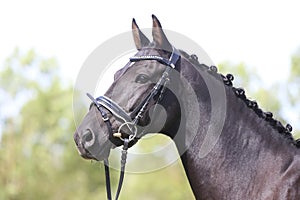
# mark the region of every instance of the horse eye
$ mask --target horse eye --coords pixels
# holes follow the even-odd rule
[[[147,75],[143,74],[140,74],[136,77],[135,82],[137,83],[141,83],[141,84],[145,83],[149,81],[149,77]]]

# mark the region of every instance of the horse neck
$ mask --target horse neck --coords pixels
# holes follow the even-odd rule
[[[299,153],[289,140],[277,132],[265,119],[259,118],[257,114],[245,104],[245,101],[237,97],[234,93],[231,87],[224,85],[222,81],[208,73],[197,76],[191,76],[196,71],[183,71],[188,69],[187,63],[182,63],[185,65],[181,74],[187,78],[191,78],[191,85],[196,92],[197,96],[197,101],[194,105],[188,100],[187,93],[182,96],[181,102],[188,106],[187,107],[185,126],[179,130],[179,137],[173,137],[182,159],[183,164],[195,195],[198,194],[210,194],[216,188],[216,184],[231,181],[235,181],[236,177],[243,177],[246,181],[240,184],[246,187],[252,179],[256,169],[260,166],[260,170],[272,168],[274,170],[280,171],[283,165],[291,159],[293,159],[293,154]],[[220,98],[215,98],[209,89],[212,85],[216,91],[223,92]],[[197,107],[200,113],[199,118],[191,117],[188,113],[193,111]],[[267,165],[262,164],[267,160],[273,160]],[[220,118],[213,115],[224,117],[224,121]],[[212,106],[213,97],[216,103]],[[196,134],[192,134],[196,127]],[[220,111],[225,111],[224,116]],[[225,106],[225,108],[217,107],[219,106]],[[213,109],[214,105],[218,109]],[[222,169],[224,170],[222,175]]]

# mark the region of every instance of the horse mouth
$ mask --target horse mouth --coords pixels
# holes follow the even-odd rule
[[[84,152],[83,152],[78,149],[80,156],[85,159],[89,160],[93,160],[100,161],[92,155],[88,150],[84,149]]]

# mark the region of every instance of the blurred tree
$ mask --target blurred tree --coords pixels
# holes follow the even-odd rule
[[[300,96],[300,48],[292,55],[291,62],[291,67],[289,75],[289,84],[287,88],[285,90],[288,94],[288,98],[290,103],[290,107],[292,107],[294,117],[296,118],[299,123],[300,119],[300,100],[299,102]],[[296,136],[300,138],[300,130],[297,130],[296,132]]]
[[[300,104],[298,100],[300,96],[300,92],[299,88],[300,82],[300,49],[297,55],[296,53],[292,58],[292,62],[289,79],[284,82],[276,82],[267,87],[263,82],[262,79],[257,73],[255,69],[245,65],[244,63],[234,64],[228,62],[224,62],[219,65],[220,72],[224,74],[229,73],[234,74],[235,78],[234,82],[234,86],[244,88],[246,92],[247,97],[252,100],[256,100],[261,108],[265,111],[270,111],[274,114],[274,118],[275,118],[281,121],[285,124],[289,123],[289,116],[285,115],[292,113],[299,119],[296,121],[300,121]],[[300,133],[299,126],[300,125],[296,124],[292,127],[294,128],[293,134],[295,138],[300,138]]]
[[[257,73],[255,69],[250,67],[243,63],[235,64],[228,62],[223,62],[218,65],[221,73],[225,74],[230,73],[234,75],[234,87],[242,87],[246,92],[247,97],[252,100],[256,100],[261,108],[266,111],[271,111],[275,113],[275,117],[279,115],[279,110],[281,106],[280,99],[277,98],[276,94],[278,94],[278,88],[276,84],[268,88],[266,86],[260,87],[264,85],[261,78]]]
[[[33,49],[23,54],[17,48],[13,53],[6,61],[0,72],[1,114],[1,128],[0,159],[0,199],[84,199],[88,196],[91,199],[97,199],[101,196],[105,196],[104,185],[104,178],[100,172],[99,165],[95,163],[91,165],[90,162],[84,160],[79,157],[72,138],[72,134],[75,129],[73,121],[72,103],[73,91],[72,86],[65,86],[59,74],[57,62],[54,58],[45,59],[37,55]]]
[[[191,189],[188,181],[182,164],[180,159],[173,162],[166,162],[166,159],[170,156],[166,151],[166,154],[162,156],[157,156],[160,158],[149,158],[146,163],[142,163],[138,160],[133,161],[137,166],[152,165],[152,169],[153,171],[141,173],[132,173],[126,174],[126,179],[128,184],[125,184],[121,196],[126,197],[132,197],[127,199],[142,200],[147,200],[170,199],[174,200],[189,199],[195,199]],[[141,140],[142,145],[140,145],[141,148],[145,148],[147,152],[154,152],[158,149],[170,142],[171,139],[166,136],[160,135],[144,141]],[[163,163],[167,164],[162,168],[155,168],[155,166],[159,166]],[[176,152],[176,148],[174,146],[174,152]],[[145,168],[149,170],[149,167]]]

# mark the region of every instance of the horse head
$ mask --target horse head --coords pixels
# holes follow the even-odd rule
[[[125,139],[129,139],[129,146],[133,145],[145,134],[151,132],[163,132],[171,127],[174,128],[172,124],[180,112],[177,108],[176,99],[172,100],[173,103],[168,103],[172,97],[172,92],[166,88],[166,84],[173,81],[174,74],[172,70],[179,63],[180,57],[180,53],[171,45],[162,29],[161,25],[157,18],[153,15],[152,17],[153,21],[152,34],[153,38],[152,42],[145,36],[139,28],[135,20],[132,21],[132,32],[136,48],[138,51],[134,56],[130,58],[130,62],[114,74],[114,81],[105,94],[95,99],[91,95],[87,94],[92,101],[89,111],[84,118],[74,134],[74,138],[79,152],[82,157],[88,159],[101,160],[106,159],[109,155],[111,148],[123,145]],[[165,109],[159,109],[162,105]],[[163,94],[166,98],[162,98]]]

